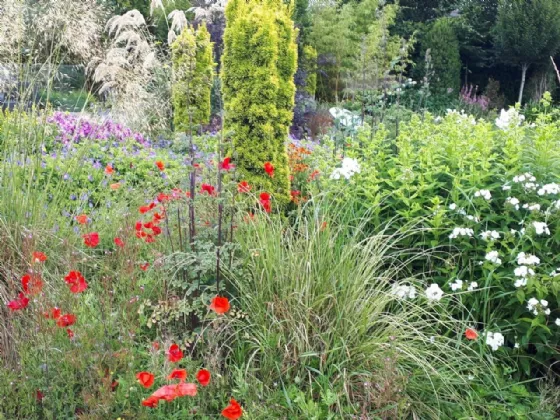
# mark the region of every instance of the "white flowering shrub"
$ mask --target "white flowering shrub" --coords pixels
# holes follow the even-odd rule
[[[488,352],[507,361],[514,356],[519,364],[519,375],[527,378],[546,372],[541,368],[558,360],[560,301],[560,127],[545,114],[538,115],[534,125],[528,126],[514,108],[501,114],[498,121],[487,122],[456,112],[450,112],[437,123],[429,114],[423,119],[416,117],[401,126],[399,136],[393,141],[382,125],[372,134],[367,127],[358,128],[355,139],[347,139],[346,155],[360,161],[360,173],[353,173],[351,184],[332,181],[332,194],[338,199],[354,203],[356,214],[366,215],[371,221],[372,230],[381,228],[399,233],[410,232],[397,246],[422,251],[426,257],[417,258],[409,268],[410,273],[430,273],[415,285],[414,302],[428,304],[432,311],[444,307],[477,328]],[[393,293],[407,301],[412,300],[407,287],[395,286]]]

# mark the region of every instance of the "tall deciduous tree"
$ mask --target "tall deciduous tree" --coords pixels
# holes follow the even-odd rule
[[[556,0],[500,0],[498,8],[498,17],[495,32],[495,45],[499,58],[505,63],[521,67],[521,82],[519,92],[518,103],[522,101],[527,72],[530,66],[555,54],[560,47],[560,2]]]

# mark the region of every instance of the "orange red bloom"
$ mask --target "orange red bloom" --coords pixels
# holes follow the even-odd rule
[[[240,183],[239,181],[237,188],[239,193],[246,193],[250,192],[251,188],[247,181],[241,181]]]
[[[183,352],[177,344],[172,344],[169,349],[167,355],[168,353],[168,360],[173,363],[179,362],[183,357]]]
[[[230,403],[227,407],[223,409],[221,413],[223,417],[227,418],[229,420],[236,420],[240,418],[242,416],[243,412],[241,407],[235,399],[231,398]]]
[[[207,370],[206,369],[202,369],[197,372],[196,378],[200,385],[204,387],[208,385],[210,382],[211,377],[211,373]]]
[[[88,216],[86,214],[83,214],[76,216],[75,219],[79,224],[87,224],[88,220]]]
[[[229,301],[227,297],[223,297],[217,296],[213,298],[209,308],[215,312],[220,315],[225,313],[229,311],[230,307],[230,305]]]
[[[159,398],[154,396],[150,396],[142,401],[142,405],[148,407],[153,408],[157,407],[157,406],[159,402]]]
[[[115,245],[121,248],[123,248],[125,245],[122,239],[118,237],[117,237],[113,239],[115,240],[114,241]]]
[[[20,292],[17,299],[10,301],[7,305],[10,310],[13,311],[21,310],[27,307],[29,303],[29,299],[21,292]]]
[[[63,315],[58,318],[56,324],[60,327],[67,327],[73,325],[76,321],[76,316],[68,313]]]
[[[272,178],[274,175],[274,169],[275,169],[271,162],[265,162],[264,165],[264,169],[267,174]]]
[[[114,171],[113,167],[112,166],[108,164],[105,168],[105,174],[110,175],[112,175]]]
[[[178,379],[182,382],[184,382],[186,379],[187,375],[187,371],[184,369],[174,369],[168,376],[168,380],[177,379]]]
[[[33,262],[37,263],[44,262],[47,260],[47,256],[44,253],[36,251],[34,253],[33,251],[32,258]]]
[[[164,171],[165,170],[165,166],[163,162],[159,160],[155,162],[156,165],[160,171]]]
[[[30,295],[35,295],[40,293],[43,287],[43,283],[39,274],[35,273],[31,274],[27,274],[22,277],[21,281],[23,289],[25,294]]]
[[[472,328],[467,328],[465,332],[465,337],[469,340],[475,340],[478,338],[478,334],[476,330]]]
[[[205,193],[205,192],[209,195],[214,195],[215,191],[215,187],[209,184],[207,184],[203,183],[201,186],[201,193]]]
[[[70,286],[70,291],[73,293],[80,293],[87,289],[87,283],[84,278],[82,274],[78,271],[70,271],[68,275],[64,279],[66,283]]]
[[[235,165],[231,164],[231,158],[229,157],[225,157],[222,162],[219,164],[221,169],[228,171],[229,170],[234,169]]]
[[[118,190],[121,186],[122,185],[118,182],[116,183],[114,183],[110,184],[110,189],[114,190]]]
[[[84,245],[91,248],[95,248],[99,243],[99,234],[96,232],[91,232],[93,233],[89,233],[82,235],[82,236],[84,240]]]
[[[264,192],[260,194],[259,198],[259,202],[266,212],[269,213],[271,212],[271,198],[270,194]]]
[[[140,384],[146,388],[148,388],[152,386],[154,382],[155,377],[152,373],[144,371],[143,371],[136,374],[136,377]]]

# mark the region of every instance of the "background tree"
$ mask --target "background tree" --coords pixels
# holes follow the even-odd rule
[[[442,91],[450,89],[458,93],[460,86],[461,63],[459,51],[459,42],[449,18],[441,18],[434,23],[432,27],[422,40],[422,50],[424,53],[430,48],[431,61],[433,73],[433,78],[430,82],[431,86],[437,91]]]
[[[275,198],[281,202],[289,202],[290,185],[287,160],[286,142],[294,103],[295,86],[293,81],[297,60],[296,36],[288,7],[276,1],[262,2],[255,0],[231,0],[226,7],[226,28],[224,34],[224,51],[222,57],[221,79],[225,113],[224,128],[232,141],[233,155],[240,177],[253,185],[256,191],[264,190],[273,194]],[[265,162],[271,162],[275,168],[273,177],[267,175],[263,168]]]
[[[186,130],[194,125],[208,123],[210,116],[210,100],[214,69],[212,51],[213,47],[206,27],[203,23],[196,31],[192,27],[186,26],[171,46],[172,52],[173,74],[172,93],[175,130]]]
[[[498,16],[495,31],[495,46],[498,58],[505,63],[521,67],[521,82],[519,90],[518,102],[522,102],[527,72],[530,66],[555,54],[560,46],[560,3],[556,0],[501,0],[498,7]]]

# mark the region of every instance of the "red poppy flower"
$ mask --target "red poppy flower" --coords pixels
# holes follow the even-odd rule
[[[156,226],[152,226],[151,229],[154,235],[156,235],[156,236],[161,234],[162,233],[162,229],[160,227]]]
[[[168,352],[168,360],[173,363],[178,362],[183,358],[183,353],[179,346],[176,344],[172,344],[169,349]]]
[[[170,197],[169,195],[163,193],[159,193],[157,196],[157,198],[158,202],[163,203],[169,201]]]
[[[110,189],[114,190],[118,190],[121,186],[122,185],[118,182],[116,183],[114,183],[110,184]]]
[[[114,237],[114,242],[116,246],[123,248],[125,245],[122,239],[117,237],[115,239]]]
[[[229,420],[236,420],[240,418],[242,416],[243,412],[241,407],[238,402],[234,399],[232,398],[229,405],[221,412],[222,416],[223,416]]]
[[[142,401],[142,405],[148,407],[153,408],[157,407],[157,406],[159,402],[159,398],[154,396],[150,396]]]
[[[140,264],[140,269],[143,271],[147,271],[148,267],[149,269],[150,264],[148,263],[142,263],[144,264]]]
[[[292,201],[296,201],[298,196],[302,193],[298,190],[292,190],[290,194],[291,194],[291,197]]]
[[[142,214],[144,214],[150,211],[151,210],[149,206],[143,206],[139,207],[139,212]]]
[[[310,174],[309,179],[309,180],[313,180],[317,178],[317,177],[320,173],[320,171],[316,170],[315,170]]]
[[[158,224],[164,217],[158,213],[156,212],[153,217],[153,222],[154,224]]]
[[[51,318],[56,320],[57,319],[61,316],[61,312],[60,308],[56,307],[54,307],[49,314],[49,312],[46,312],[43,314],[46,319]]]
[[[151,235],[147,234],[149,235],[146,235],[145,240],[146,243],[151,243],[155,242],[155,238]]]
[[[264,169],[267,174],[271,177],[275,176],[274,175],[274,166],[269,162],[265,162],[264,165]]]
[[[69,339],[73,339],[74,337],[74,333],[71,329],[67,328],[69,329],[66,329],[67,334],[69,338]]]
[[[72,314],[66,314],[57,319],[57,325],[60,327],[67,327],[73,325],[76,321],[76,316]]]
[[[21,310],[27,307],[29,303],[29,299],[21,292],[20,292],[17,299],[10,301],[7,305],[10,310],[13,311]]]
[[[118,380],[114,380],[111,384],[111,391],[114,392],[118,386],[119,384]]]
[[[227,157],[223,159],[223,160],[220,164],[220,168],[227,171],[233,169],[234,169],[235,165],[231,164],[231,158],[229,157]]]
[[[41,252],[35,251],[32,255],[33,262],[37,263],[44,262],[47,260],[47,256],[45,254]]]
[[[87,224],[88,220],[88,216],[86,214],[83,214],[76,216],[75,219],[79,224]]]
[[[201,186],[201,193],[207,192],[206,193],[209,195],[213,195],[215,190],[214,186],[208,184],[204,184],[204,182]]]
[[[260,203],[261,204],[266,212],[269,213],[271,212],[271,198],[269,193],[264,192],[260,194],[259,204]]]
[[[154,351],[158,351],[160,349],[160,345],[158,341],[154,341],[152,344],[152,348]]]
[[[70,271],[68,275],[64,279],[66,283],[70,285],[70,291],[73,293],[78,293],[82,292],[87,289],[87,283],[82,275],[79,271]]]
[[[204,387],[208,385],[210,382],[211,377],[211,373],[207,370],[206,369],[202,369],[197,372],[196,378],[200,385]]]
[[[154,382],[155,377],[152,373],[144,371],[136,374],[136,377],[140,383],[140,384],[146,388],[148,388],[152,386]]]
[[[237,188],[239,193],[246,193],[250,192],[251,188],[247,181],[241,181],[240,183],[239,181]]]
[[[164,171],[165,170],[165,166],[163,162],[158,160],[158,161],[155,162],[156,165],[160,171]]]
[[[184,369],[174,369],[170,374],[168,377],[168,380],[177,379],[178,379],[182,382],[184,382],[186,379],[187,375],[187,371]]]
[[[39,274],[33,273],[35,274],[27,274],[23,276],[21,280],[23,288],[25,294],[31,295],[35,295],[41,292],[43,287],[43,283]]]
[[[160,400],[162,399],[169,402],[173,400],[178,397],[177,390],[177,386],[178,385],[175,384],[171,385],[167,385],[163,386],[157,390],[152,394],[152,397],[154,397]]]
[[[465,332],[465,335],[468,340],[475,340],[478,338],[478,334],[476,330],[471,328],[467,328]]]
[[[92,248],[95,248],[99,243],[99,234],[96,232],[86,234],[82,235],[84,242],[85,246]]]
[[[193,397],[197,395],[197,389],[196,384],[192,383],[180,383],[176,385],[176,389],[175,391],[178,397],[186,396],[190,396]]]
[[[113,174],[114,170],[112,166],[109,163],[107,166],[106,164],[105,170],[105,174],[109,175]]]
[[[229,311],[230,307],[230,305],[229,301],[227,297],[223,297],[218,296],[214,297],[209,308],[214,311],[218,314],[223,314]]]
[[[44,397],[44,394],[39,390],[36,390],[35,396],[37,401],[39,402],[43,402],[42,401]]]

